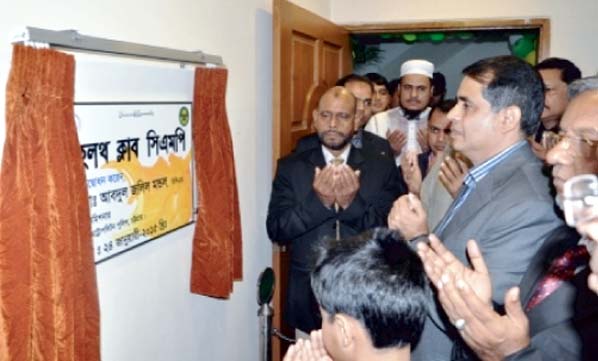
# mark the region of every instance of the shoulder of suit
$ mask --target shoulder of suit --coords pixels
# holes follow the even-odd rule
[[[318,147],[320,144],[319,138],[317,133],[312,133],[305,136],[304,136],[298,140],[294,150],[293,153],[298,153]]]
[[[278,160],[279,165],[282,164],[290,164],[304,162],[309,162],[310,158],[312,157],[314,152],[322,152],[321,148],[318,143],[318,147],[310,147],[303,150],[293,152],[283,157]]]
[[[384,143],[384,144],[388,143],[387,139],[384,138],[374,133],[364,129],[363,132],[363,139],[369,138],[370,141],[375,141],[380,143]]]

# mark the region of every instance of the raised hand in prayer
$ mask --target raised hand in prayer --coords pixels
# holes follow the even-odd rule
[[[335,184],[334,174],[336,166],[328,165],[322,169],[318,167],[315,168],[315,174],[312,186],[316,194],[324,206],[331,208],[335,201],[335,194],[334,190]]]
[[[427,225],[427,215],[419,198],[410,193],[400,197],[395,201],[387,219],[388,227],[391,229],[400,231],[405,239],[410,240],[429,233]]]
[[[443,185],[451,195],[454,199],[458,193],[469,167],[467,165],[464,161],[460,159],[447,156],[443,161],[441,168],[439,172],[439,179]]]
[[[309,340],[298,340],[296,344],[290,346],[286,354],[283,359],[283,361],[333,361],[327,353],[324,347],[322,336],[322,330],[312,331]]]
[[[360,183],[359,178],[360,172],[359,170],[355,171],[348,165],[340,165],[336,171],[335,178],[334,192],[336,201],[341,208],[345,209],[349,207],[353,201],[360,187]]]
[[[397,129],[396,129],[392,131],[388,130],[386,136],[395,155],[396,155],[400,154],[403,148],[407,142],[407,138],[405,134],[399,130]]]
[[[419,196],[420,194],[422,182],[422,175],[417,160],[417,154],[414,152],[408,152],[401,158],[401,171],[409,192],[415,195]]]
[[[519,287],[512,288],[505,294],[505,305],[506,315],[502,316],[495,312],[490,301],[491,297],[491,283],[487,268],[475,241],[468,241],[467,249],[473,268],[466,267],[452,254],[447,250],[435,236],[430,235],[430,247],[422,243],[418,244],[418,252],[423,261],[426,273],[437,287],[439,301],[451,321],[455,325],[463,339],[472,350],[483,360],[502,360],[507,356],[525,348],[529,345],[529,322],[522,308],[519,296]]]

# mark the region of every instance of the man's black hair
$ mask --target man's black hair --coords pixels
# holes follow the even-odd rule
[[[537,71],[526,62],[513,56],[499,56],[480,60],[470,65],[463,70],[463,74],[476,80],[484,85],[483,96],[491,105],[492,111],[497,112],[509,106],[515,105],[520,108],[521,112],[520,128],[526,136],[534,134],[540,122],[540,116],[544,107],[544,90],[542,81]]]
[[[561,80],[567,84],[569,84],[574,81],[581,78],[581,71],[575,64],[568,60],[563,58],[551,57],[553,58],[548,58],[542,61],[535,66],[535,70],[546,70],[553,69],[560,70],[561,74]]]
[[[435,95],[446,94],[446,81],[445,77],[442,73],[438,72],[434,72],[433,74],[432,83],[433,87],[434,85],[433,95]]]
[[[352,73],[344,76],[342,78],[338,79],[335,85],[338,86],[342,86],[344,87],[347,83],[354,82],[362,82],[368,84],[373,92],[374,92],[374,88],[372,83],[367,77],[360,75]]]
[[[388,86],[390,94],[393,95],[397,92],[400,83],[400,79],[398,78],[394,79],[393,79],[388,82]]]
[[[311,277],[311,283],[314,294],[320,306],[331,318],[338,314],[345,314],[361,322],[369,334],[375,348],[414,346],[419,340],[425,321],[431,295],[422,262],[418,256],[397,233],[383,228],[376,228],[356,237],[338,241],[330,240],[320,249],[321,253]]]
[[[446,114],[456,105],[457,101],[457,100],[453,98],[454,99],[447,99],[443,100],[433,107],[432,112],[431,110],[430,115],[434,110],[438,109],[440,111],[444,114]]]
[[[389,89],[389,84],[387,79],[382,75],[378,73],[371,72],[364,75],[373,83],[373,84],[386,87],[387,91],[391,94],[392,94],[390,87]]]

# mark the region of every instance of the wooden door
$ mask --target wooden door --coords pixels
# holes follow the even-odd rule
[[[283,0],[273,0],[273,7],[273,162],[290,153],[294,147],[297,140],[303,136],[312,132],[312,112],[324,91],[335,84],[336,80],[352,70],[351,52],[348,31],[298,6]],[[294,336],[294,331],[283,325],[282,318],[287,280],[289,253],[288,249],[273,245],[273,266],[277,279],[277,284],[274,300],[274,313],[273,326],[290,336]],[[281,343],[278,338],[273,338],[273,361],[281,360],[288,345]]]

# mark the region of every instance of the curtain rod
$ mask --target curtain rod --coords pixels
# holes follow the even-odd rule
[[[117,55],[124,55],[143,58],[177,62],[207,65],[223,66],[223,64],[221,56],[203,53],[202,51],[188,51],[159,47],[136,43],[112,40],[84,35],[75,30],[64,30],[60,31],[44,29],[32,27],[26,27],[24,31],[15,38],[14,43],[27,43],[29,42],[47,44],[53,47],[59,47],[69,49],[80,50]]]

